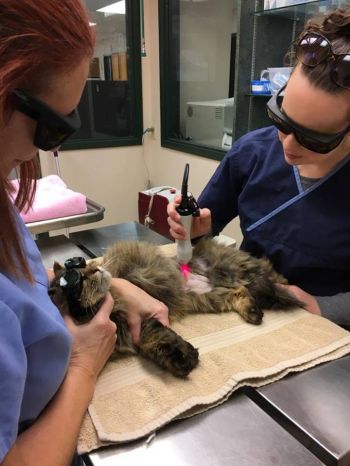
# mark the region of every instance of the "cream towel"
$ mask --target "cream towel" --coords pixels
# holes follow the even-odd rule
[[[125,442],[148,435],[175,418],[191,416],[224,402],[234,390],[244,385],[256,387],[270,383],[283,377],[290,372],[301,371],[320,363],[338,358],[350,352],[350,333],[327,320],[319,316],[312,315],[301,309],[290,311],[266,311],[262,325],[256,326],[244,322],[237,314],[204,315],[191,315],[172,325],[173,329],[199,349],[200,365],[185,379],[179,379],[157,368],[153,363],[136,356],[121,357],[107,364],[98,381],[93,399],[81,430],[78,448],[79,453],[87,452],[107,444]]]

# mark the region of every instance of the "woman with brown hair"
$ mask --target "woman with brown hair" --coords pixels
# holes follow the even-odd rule
[[[336,10],[325,17],[321,25],[311,20],[305,27],[296,45],[297,63],[285,88],[271,98],[267,105],[267,111],[273,125],[249,133],[236,141],[219,166],[198,200],[202,208],[200,217],[193,219],[192,238],[207,234],[218,234],[234,217],[239,216],[243,236],[242,249],[260,257],[267,256],[278,271],[290,281],[289,291],[306,304],[307,310],[324,316],[342,325],[350,325],[350,218],[349,213],[350,181],[350,8]],[[185,232],[179,221],[176,205],[170,205],[168,210],[170,230],[175,239],[183,239]]]
[[[39,253],[17,210],[29,206],[35,192],[35,157],[38,149],[53,150],[79,128],[80,121],[76,108],[79,102],[87,76],[94,45],[94,34],[85,9],[79,0],[1,0],[0,5],[0,273],[0,464],[8,466],[31,465],[65,466],[71,464],[82,419],[93,394],[96,379],[114,348],[116,327],[109,317],[113,304],[110,294],[94,318],[86,325],[76,326],[68,316],[64,320],[48,297],[48,276],[42,264]],[[127,302],[130,313],[129,319],[135,342],[141,320],[144,316],[154,316],[167,325],[167,307],[125,280],[115,280],[114,285]],[[7,178],[14,168],[18,168],[20,175],[20,189],[14,207],[9,199],[10,185]]]

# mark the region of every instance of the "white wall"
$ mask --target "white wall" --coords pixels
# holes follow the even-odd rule
[[[146,175],[142,159],[142,148],[136,147],[82,150],[62,151],[59,157],[62,178],[70,189],[84,193],[89,198],[97,202],[105,207],[105,217],[103,221],[80,228],[73,228],[72,231],[120,223],[138,219],[137,199],[139,191],[144,189],[146,185]],[[40,155],[43,174],[56,173],[53,158],[50,154],[45,154]]]
[[[154,133],[145,135],[144,146],[70,151],[63,151],[60,156],[60,162],[62,177],[70,188],[82,192],[92,199],[105,206],[106,210],[104,221],[82,227],[85,229],[136,220],[138,219],[138,191],[146,189],[147,177],[144,162],[148,164],[151,186],[168,185],[180,186],[185,162],[190,163],[190,188],[195,196],[199,194],[219,163],[202,157],[162,148],[160,144],[160,103],[159,80],[159,47],[158,24],[158,0],[146,0],[144,4],[145,8],[145,28],[146,50],[147,56],[142,58],[142,70],[144,117],[144,127],[154,127]],[[50,155],[41,153],[41,160],[43,175],[55,173],[55,167],[53,159]],[[224,233],[235,238],[239,243],[242,237],[236,220],[225,229]]]

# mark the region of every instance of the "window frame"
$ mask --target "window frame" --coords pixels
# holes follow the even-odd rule
[[[140,0],[125,0],[126,4],[126,16],[125,14],[126,27],[128,62],[130,94],[130,114],[131,136],[111,137],[103,139],[73,139],[69,140],[62,145],[60,151],[69,150],[88,149],[142,145],[143,118],[142,97],[142,80],[141,57],[140,4]]]
[[[170,136],[173,125],[173,115],[176,115],[176,108],[173,102],[175,97],[179,95],[178,85],[175,93],[174,91],[175,83],[171,72],[173,68],[173,64],[171,60],[173,57],[172,39],[175,22],[172,17],[171,4],[172,0],[162,0],[158,2],[159,28],[159,51],[160,73],[160,102],[161,124],[161,146],[167,148],[220,161],[221,161],[228,150],[222,149],[217,149],[210,147],[193,143],[189,141],[184,142],[179,139]]]

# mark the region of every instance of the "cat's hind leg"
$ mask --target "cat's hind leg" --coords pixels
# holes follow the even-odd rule
[[[139,350],[142,356],[153,361],[159,366],[177,376],[186,376],[198,365],[198,350],[168,327],[166,327],[153,318],[142,321]]]
[[[235,288],[215,287],[209,292],[201,294],[197,294],[192,292],[185,293],[188,300],[188,311],[193,313],[211,313],[232,312],[236,312],[247,322],[258,325],[262,322],[263,312],[245,286],[239,286]]]

